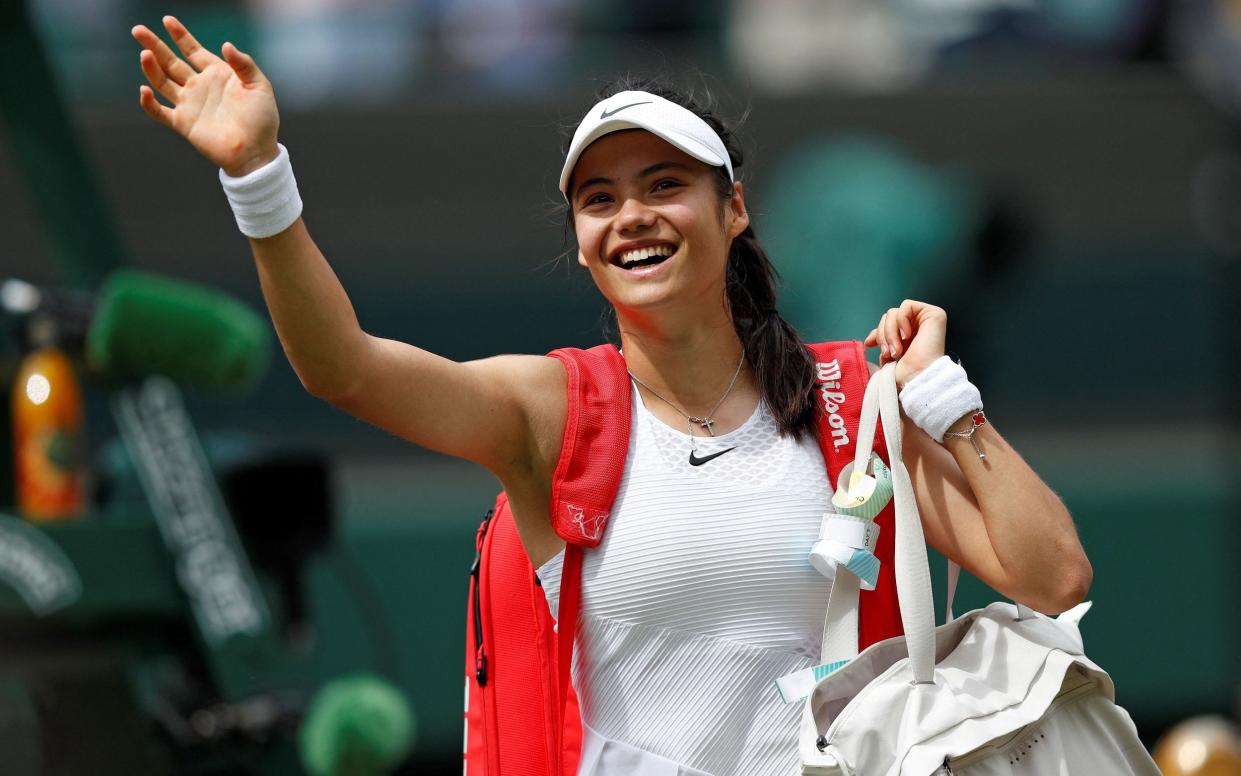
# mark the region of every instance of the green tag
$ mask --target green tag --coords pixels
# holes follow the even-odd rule
[[[893,487],[891,471],[877,454],[872,453],[870,469],[874,472],[873,476],[854,471],[850,473],[849,482],[840,484],[832,499],[832,503],[838,513],[866,519],[874,519],[890,502],[893,496]]]

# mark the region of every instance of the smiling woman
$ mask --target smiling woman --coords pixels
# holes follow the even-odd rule
[[[657,83],[621,83],[603,91],[599,110],[592,110],[578,127],[567,152],[560,183],[579,245],[579,263],[590,270],[595,282],[632,333],[663,320],[701,319],[701,325],[724,331],[732,329],[750,367],[738,395],[746,393],[746,383],[763,398],[782,431],[799,439],[812,432],[814,419],[811,395],[814,383],[813,364],[797,332],[776,312],[775,269],[759,244],[747,213],[742,182],[736,179],[744,158],[723,122],[675,90]],[[684,402],[701,408],[708,400],[711,387],[691,378],[699,387],[680,385],[675,392]],[[734,402],[733,427],[758,396]],[[651,367],[627,357],[631,372],[651,376]],[[720,363],[735,363],[742,352],[718,354]],[[668,418],[671,401],[657,413]]]
[[[484,465],[504,483],[497,516],[480,529],[469,629],[467,764],[471,776],[501,773],[780,776],[798,771],[797,706],[783,704],[771,686],[776,677],[815,665],[832,574],[817,572],[807,557],[833,509],[825,467],[847,441],[845,384],[860,388],[869,374],[861,341],[828,343],[840,362],[820,363],[776,309],[775,269],[756,239],[739,174],[743,159],[728,128],[703,105],[655,83],[617,85],[590,106],[568,146],[560,179],[582,264],[616,312],[621,347],[496,357],[463,363],[363,331],[342,286],[307,230],[288,151],[277,139],[279,122],[273,86],[252,58],[226,42],[217,56],[170,15],[162,20],[180,55],[144,26],[134,27],[143,74],[140,107],[219,167],[219,178],[253,253],[262,290],[285,353],[308,392],[413,443]],[[866,338],[894,368],[905,414],[904,451],[928,542],[1005,595],[1045,612],[1062,612],[1083,598],[1091,572],[1065,507],[984,418],[978,391],[944,355],[945,310],[907,299],[884,314]],[[891,583],[879,593],[879,622],[898,622]],[[581,719],[569,708],[570,655]],[[840,636],[859,642],[869,633],[865,624]],[[558,637],[549,623],[554,611],[566,626]],[[497,657],[501,636],[517,650]]]

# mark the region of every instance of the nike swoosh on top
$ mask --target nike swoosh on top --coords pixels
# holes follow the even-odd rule
[[[700,466],[737,448],[731,447],[726,449],[701,458],[696,457],[695,453],[692,450],[689,457],[689,462],[691,466]]]
[[[616,110],[609,111],[605,108],[601,111],[600,119],[606,119],[628,108],[644,104],[651,104],[652,101],[643,101],[641,102],[637,102],[625,105],[615,109]]]

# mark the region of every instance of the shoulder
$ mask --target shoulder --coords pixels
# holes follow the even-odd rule
[[[518,393],[524,393],[532,390],[545,389],[558,385],[563,388],[565,381],[565,373],[563,367],[557,359],[546,355],[505,354],[468,362],[472,366],[483,372],[491,379],[505,383],[507,387]]]
[[[553,468],[559,451],[567,410],[567,393],[568,377],[564,364],[556,358],[548,356],[528,356],[519,371],[523,403],[537,437],[543,440],[542,445],[545,449],[554,440],[554,450],[547,449],[543,452],[553,454],[551,459]]]
[[[469,362],[469,366],[478,372],[480,378],[493,384],[496,394],[508,397],[515,405],[523,418],[526,429],[526,441],[501,464],[502,471],[496,472],[503,481],[514,477],[549,481],[559,455],[566,414],[566,396],[567,376],[563,364],[555,358],[542,355],[506,354]]]
[[[567,381],[564,368],[558,360],[549,356],[506,354],[467,362],[466,366],[476,373],[476,379],[487,382],[500,393],[509,397],[524,409],[537,409],[546,404],[551,396],[559,395],[562,399]]]

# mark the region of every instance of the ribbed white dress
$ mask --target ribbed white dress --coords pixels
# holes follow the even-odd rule
[[[581,612],[572,676],[581,702],[585,735],[579,776],[786,776],[800,773],[796,742],[800,705],[782,703],[773,683],[778,676],[816,664],[831,581],[810,566],[806,556],[817,538],[822,515],[832,509],[823,458],[813,437],[798,443],[782,437],[763,402],[738,430],[697,442],[700,457],[735,445],[734,450],[698,467],[689,466],[689,437],[652,416],[635,389],[629,451],[620,487],[603,544],[584,556]],[[557,610],[563,552],[537,569],[553,613]]]

